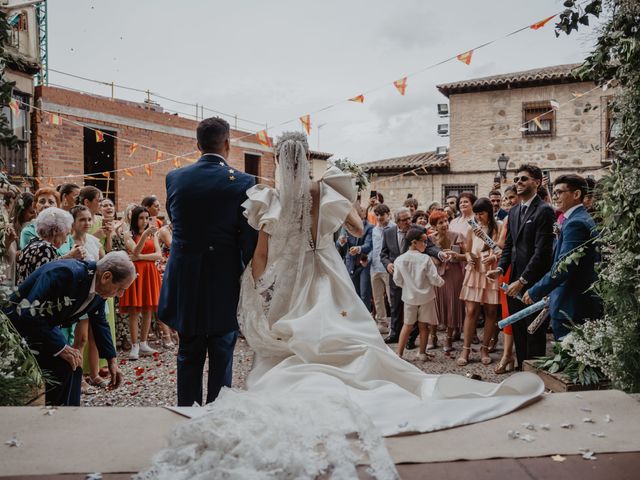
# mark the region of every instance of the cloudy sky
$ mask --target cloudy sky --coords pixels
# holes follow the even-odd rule
[[[64,72],[143,89],[189,103],[197,103],[259,124],[239,121],[238,127],[252,132],[271,125],[270,134],[301,128],[297,117],[331,105],[335,106],[312,116],[311,147],[362,162],[431,150],[448,142],[436,134],[437,123],[436,104],[447,101],[434,87],[439,83],[579,61],[590,51],[596,32],[589,27],[577,35],[554,37],[552,22],[539,31],[528,30],[475,52],[470,67],[456,60],[408,78],[407,96],[401,97],[390,83],[394,80],[563,10],[562,0],[464,0],[437,1],[415,0],[237,0],[233,1],[203,0],[49,0],[49,68]],[[110,96],[110,88],[51,72],[49,83]],[[194,115],[196,108],[156,99],[164,108]],[[116,89],[116,96],[142,102],[144,94]],[[342,101],[347,98],[370,91],[363,105]]]

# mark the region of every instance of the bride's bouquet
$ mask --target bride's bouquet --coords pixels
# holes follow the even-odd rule
[[[343,172],[352,175],[355,179],[356,185],[359,193],[363,191],[368,187],[369,183],[367,175],[360,165],[345,158],[346,159],[339,159],[333,160],[333,164]]]

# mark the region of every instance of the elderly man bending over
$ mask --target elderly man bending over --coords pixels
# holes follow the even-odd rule
[[[117,388],[121,380],[116,360],[116,353],[106,319],[104,306],[106,298],[122,295],[124,291],[133,281],[136,274],[134,265],[125,252],[111,252],[96,263],[70,259],[50,262],[35,270],[18,288],[17,293],[12,296],[10,305],[4,311],[31,349],[38,352],[36,358],[42,370],[47,371],[53,381],[46,384],[46,403],[50,405],[63,405],[78,406],[80,402],[80,387],[82,375],[82,353],[68,345],[59,327],[68,326],[87,313],[101,359],[106,357],[111,377],[111,386]],[[39,302],[33,309],[25,304],[33,306],[35,301]]]

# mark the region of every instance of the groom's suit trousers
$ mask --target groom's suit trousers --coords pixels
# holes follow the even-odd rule
[[[180,341],[177,360],[178,406],[192,406],[195,401],[202,406],[203,390],[202,382],[204,364],[208,353],[209,363],[206,404],[213,402],[223,386],[230,387],[232,379],[233,352],[237,338],[238,332],[234,331],[220,335],[202,335],[186,336],[180,335]]]

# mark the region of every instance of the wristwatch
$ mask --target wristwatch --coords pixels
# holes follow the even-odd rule
[[[520,277],[518,281],[523,285],[526,286],[529,282],[522,277]]]

